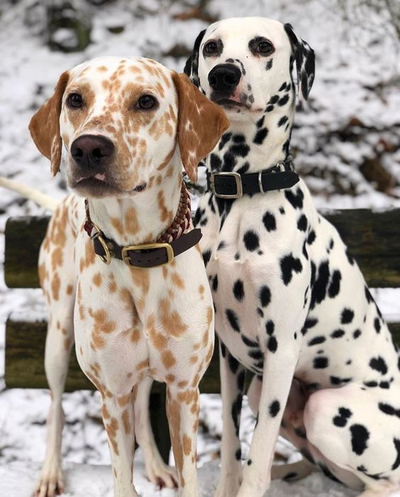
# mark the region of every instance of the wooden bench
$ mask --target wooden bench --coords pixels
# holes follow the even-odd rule
[[[400,288],[400,209],[396,209],[377,212],[365,209],[332,211],[323,213],[337,228],[349,248],[349,252],[358,262],[370,287],[377,288]],[[47,324],[46,320],[30,321],[18,317],[8,319],[6,324],[5,373],[5,380],[7,388],[48,388],[44,368],[44,350]],[[39,288],[37,269],[38,252],[48,224],[49,217],[22,217],[9,219],[6,225],[5,262],[5,280],[8,288]],[[164,406],[165,391],[161,384],[155,382],[151,399],[151,411],[153,427],[156,439],[163,457],[167,461],[170,448],[169,435]],[[73,349],[71,356],[69,372],[66,382],[66,392],[81,389],[95,389],[80,369]],[[216,347],[211,364],[200,385],[201,393],[220,393],[218,354]],[[389,325],[396,342],[400,344],[400,322],[390,322]]]

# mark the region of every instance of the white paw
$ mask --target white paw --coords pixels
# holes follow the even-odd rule
[[[148,478],[150,482],[161,488],[167,487],[168,488],[178,488],[178,480],[175,468],[169,466],[164,463],[160,457],[155,456],[155,457],[150,458],[149,463],[146,464],[146,473]]]
[[[63,493],[64,491],[64,484],[63,477],[60,465],[58,462],[53,460],[48,463],[44,465],[40,478],[38,482],[34,493],[34,497],[54,497]]]

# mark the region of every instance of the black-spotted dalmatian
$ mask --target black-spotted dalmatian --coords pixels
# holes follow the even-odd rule
[[[400,486],[400,365],[397,349],[356,263],[351,257],[335,228],[317,213],[308,189],[302,180],[292,187],[226,199],[217,197],[216,181],[222,176],[209,177],[214,183],[202,198],[196,216],[196,222],[203,230],[203,252],[216,307],[216,330],[220,338],[221,375],[223,403],[223,424],[221,477],[216,493],[218,497],[261,497],[269,487],[275,442],[279,432],[297,446],[305,459],[287,468],[272,466],[272,476],[295,480],[309,473],[316,463],[328,475],[356,489],[363,489],[362,497],[385,497]],[[289,145],[295,110],[296,89],[292,77],[292,66],[296,66],[299,98],[306,101],[314,79],[314,53],[307,43],[297,37],[290,25],[264,18],[238,18],[217,22],[199,34],[185,71],[206,96],[224,107],[232,124],[206,161],[208,173],[235,172],[244,175],[262,171],[273,181],[273,171],[290,170]],[[250,403],[259,416],[248,459],[242,471],[238,431],[246,369],[256,374],[249,390]],[[234,194],[239,192],[241,182],[230,176]]]

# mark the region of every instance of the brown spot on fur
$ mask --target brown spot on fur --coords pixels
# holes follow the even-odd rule
[[[132,429],[129,417],[129,409],[125,409],[121,416],[124,428],[125,433],[128,434],[130,433]]]
[[[177,311],[171,311],[170,306],[170,302],[166,299],[161,299],[160,303],[161,323],[167,335],[177,338],[181,336],[188,328],[186,324],[182,320],[180,316]]]
[[[192,446],[191,438],[185,434],[183,436],[183,451],[186,456],[189,456],[190,452],[191,452]]]
[[[166,369],[169,369],[173,367],[176,363],[177,362],[175,357],[171,351],[169,350],[164,350],[166,351],[162,352],[161,357],[163,364]]]
[[[55,300],[59,300],[59,295],[61,282],[58,274],[59,273],[55,273],[54,275],[51,283],[52,295],[54,299]]]
[[[175,382],[176,378],[175,375],[171,374],[168,374],[165,379],[167,383],[171,383]]]
[[[175,272],[171,275],[171,279],[173,283],[176,287],[180,289],[184,289],[185,288],[185,284],[183,279]]]
[[[100,273],[96,273],[93,278],[93,283],[95,286],[100,287],[102,283],[102,277]]]

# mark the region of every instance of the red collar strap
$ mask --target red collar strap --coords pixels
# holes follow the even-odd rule
[[[130,266],[141,268],[147,268],[160,266],[170,263],[176,256],[192,247],[198,243],[202,236],[200,229],[193,229],[187,233],[185,232],[190,228],[191,218],[191,212],[190,197],[184,183],[182,183],[180,202],[178,208],[175,218],[169,228],[160,235],[154,243],[150,243],[137,245],[123,246],[118,245],[114,240],[107,238],[104,234],[93,222],[90,216],[88,199],[85,200],[86,218],[84,228],[90,238],[93,240],[94,250],[96,254],[104,263],[109,264],[113,257],[123,261]]]

